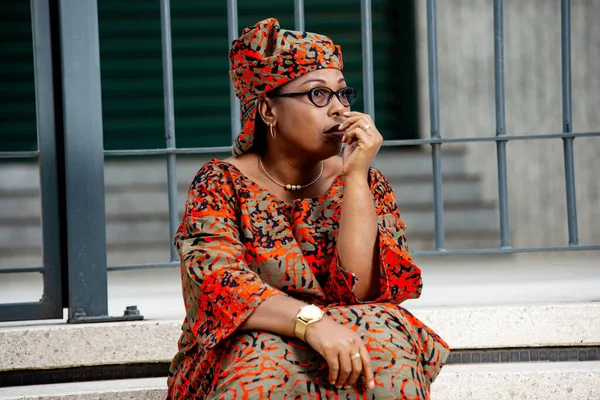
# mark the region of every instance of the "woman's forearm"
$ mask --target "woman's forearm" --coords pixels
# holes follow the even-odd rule
[[[252,331],[265,331],[284,336],[295,337],[294,330],[297,316],[301,308],[308,304],[285,295],[275,295],[264,300],[245,321],[240,327],[241,330]]]
[[[344,190],[339,232],[337,246],[340,263],[343,268],[357,275],[358,281],[355,293],[359,300],[369,300],[375,298],[379,292],[379,257],[377,243],[378,232],[376,211],[372,194],[365,176],[350,176],[346,178]]]

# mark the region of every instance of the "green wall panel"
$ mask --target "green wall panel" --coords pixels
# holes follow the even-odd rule
[[[104,137],[105,149],[160,148],[165,146],[162,71],[160,8],[158,1],[138,0],[99,0],[99,17]],[[178,147],[222,146],[230,144],[230,125],[228,61],[227,10],[226,1],[171,0],[176,134]],[[373,39],[376,121],[386,139],[412,138],[417,136],[417,123],[413,9],[411,1],[373,0]],[[28,1],[17,1],[0,11],[3,33],[0,37],[0,95],[0,150],[31,150],[36,148],[35,105],[30,7]],[[326,34],[343,47],[347,83],[362,90],[362,77],[360,0],[305,0],[306,30]],[[293,1],[273,0],[264,1],[238,0],[239,30],[267,17],[278,18],[284,28],[293,28]],[[361,96],[354,109],[361,111],[363,104]]]
[[[36,119],[34,76],[31,13],[29,1],[15,1],[0,7],[0,24],[2,31],[0,38],[0,151],[29,151],[37,149]]]

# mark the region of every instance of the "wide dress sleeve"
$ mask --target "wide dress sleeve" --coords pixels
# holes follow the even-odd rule
[[[213,169],[206,166],[197,174],[189,190],[185,213],[174,240],[176,247],[180,256],[183,288],[187,321],[199,345],[206,348],[211,348],[234,332],[262,302],[271,296],[284,293],[265,283],[259,276],[248,267],[244,259],[245,247],[241,242],[237,219],[237,205],[233,184],[227,171]]]
[[[359,301],[354,292],[357,280],[355,276],[347,271],[340,265],[337,248],[332,259],[329,276],[325,285],[325,289],[334,302],[341,304],[376,303],[388,302],[398,304],[410,298],[417,298],[421,295],[422,285],[421,270],[414,264],[406,244],[405,226],[400,217],[400,213],[396,198],[391,186],[379,170],[371,168],[369,174],[369,185],[374,200],[377,217],[378,233],[377,241],[379,256],[380,280],[380,292],[377,298],[367,302]]]

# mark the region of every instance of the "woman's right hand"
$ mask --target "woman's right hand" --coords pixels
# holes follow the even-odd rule
[[[361,337],[355,332],[347,328],[325,315],[321,320],[312,324],[308,325],[305,337],[307,343],[325,359],[329,368],[329,382],[338,388],[348,388],[354,385],[361,374],[364,375],[365,382],[369,388],[374,389],[374,377],[370,357]],[[357,354],[361,357],[351,357]]]

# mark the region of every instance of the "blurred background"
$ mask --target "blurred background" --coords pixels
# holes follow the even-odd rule
[[[424,272],[426,291],[417,306],[600,300],[600,257],[598,251],[464,256],[417,256],[420,251],[435,250],[432,165],[429,145],[384,146],[375,163],[391,182],[398,197],[410,248]],[[98,0],[103,139],[105,150],[165,148],[160,2],[139,0]],[[180,148],[226,146],[231,143],[228,61],[227,3],[223,1],[172,0],[171,4],[176,147]],[[560,0],[506,1],[504,11],[506,123],[508,136],[562,133]],[[448,0],[438,3],[438,44],[441,130],[442,138],[486,137],[495,135],[493,15],[492,1]],[[429,138],[429,111],[425,1],[372,0],[375,120],[386,141]],[[108,266],[168,262],[170,244],[166,165],[164,156],[150,157],[106,157],[104,171],[107,231]],[[568,245],[563,144],[559,138],[507,142],[507,171],[511,245],[517,249]],[[500,248],[496,146],[493,141],[442,145],[443,196],[446,244],[448,250]],[[3,33],[0,37],[0,151],[33,151],[37,149],[36,112],[31,6],[29,1],[3,2],[0,17]],[[29,160],[0,160],[0,269],[42,266],[40,164]],[[600,127],[600,1],[575,0],[571,8],[573,128],[575,132],[599,131]],[[111,314],[119,314],[126,304],[145,304],[144,315],[167,317],[182,315],[177,268],[109,273],[109,306]],[[348,84],[363,89],[360,0],[305,1],[306,30],[326,34],[342,47]],[[576,138],[574,149],[577,207],[580,245],[600,244],[600,138]],[[277,17],[284,28],[294,27],[294,2],[238,0],[239,30],[267,17]],[[37,301],[42,293],[42,274],[0,274],[0,302]],[[178,210],[183,210],[187,188],[197,170],[209,159],[228,155],[177,156]],[[60,58],[55,59],[55,86],[61,87]],[[53,46],[59,50],[61,42],[53,36]],[[360,97],[355,109],[364,110]],[[59,19],[56,9],[51,18]]]

